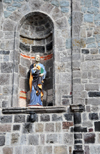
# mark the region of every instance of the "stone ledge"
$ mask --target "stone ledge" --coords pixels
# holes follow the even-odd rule
[[[35,107],[31,108],[33,107],[29,108],[29,107],[24,108],[14,107],[10,108],[6,108],[2,109],[2,113],[5,114],[19,114],[17,113],[22,114],[30,114],[30,112],[41,113],[59,113],[66,112],[66,107],[58,107],[52,106],[54,107],[40,107],[42,108]]]
[[[72,104],[71,106],[70,104],[70,108],[72,112],[83,112],[85,110],[85,106],[81,104],[76,105]]]

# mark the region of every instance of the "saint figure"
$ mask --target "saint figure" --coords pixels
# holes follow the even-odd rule
[[[30,66],[30,72],[29,85],[31,94],[30,95],[30,102],[29,106],[40,106],[44,105],[42,104],[43,100],[43,86],[42,88],[44,80],[46,75],[46,71],[44,65],[40,63],[40,56],[38,55],[36,55],[35,60],[36,62]]]

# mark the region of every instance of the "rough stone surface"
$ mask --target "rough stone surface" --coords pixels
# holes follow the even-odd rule
[[[88,133],[90,134],[86,134],[85,133],[84,138],[85,143],[90,144],[91,143],[95,143],[95,134],[93,133]]]

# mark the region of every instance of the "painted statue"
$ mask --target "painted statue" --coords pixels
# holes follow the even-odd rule
[[[46,75],[46,71],[44,65],[40,63],[40,56],[38,55],[36,55],[35,60],[36,62],[30,66],[30,72],[29,85],[31,94],[30,95],[30,102],[29,106],[42,106],[43,104],[42,105],[43,99],[43,83]]]

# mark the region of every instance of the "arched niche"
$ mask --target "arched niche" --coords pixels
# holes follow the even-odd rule
[[[26,107],[29,102],[30,97],[29,86],[29,69],[31,64],[35,62],[35,58],[36,54],[39,54],[41,58],[41,63],[44,64],[45,68],[47,72],[46,79],[45,79],[43,87],[44,91],[43,104],[44,106],[53,105],[53,88],[54,90],[53,81],[54,77],[53,70],[53,58],[54,34],[54,28],[52,20],[51,21],[50,17],[43,13],[39,12],[32,12],[34,13],[30,13],[27,15],[21,20],[17,38],[19,43],[17,44],[19,45],[18,49],[19,55],[18,70],[19,82],[18,93],[18,97],[19,107]]]

